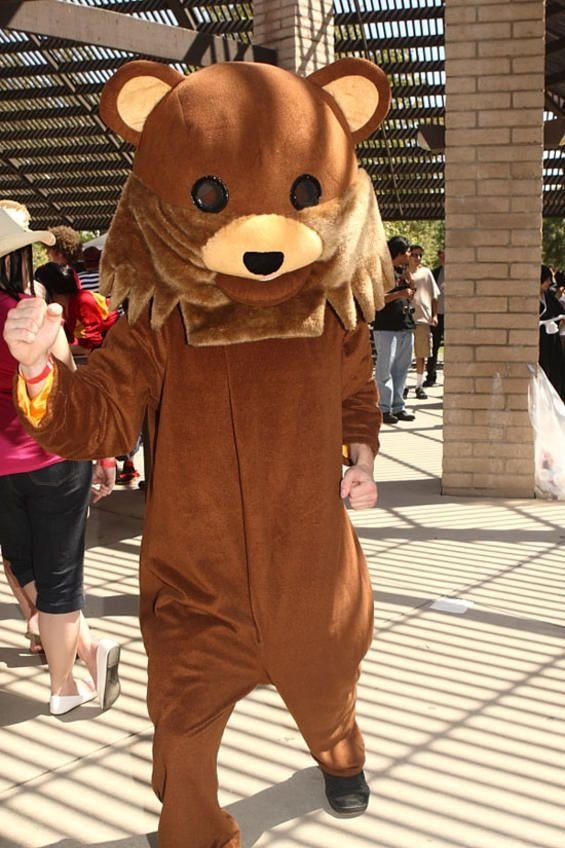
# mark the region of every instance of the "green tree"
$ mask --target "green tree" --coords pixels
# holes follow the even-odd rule
[[[444,247],[445,230],[443,221],[416,221],[412,220],[406,221],[396,220],[384,222],[385,231],[388,239],[394,236],[402,236],[408,239],[411,244],[420,244],[424,250],[423,264],[432,267],[436,267],[438,250]]]
[[[38,242],[33,244],[32,253],[33,251],[33,265],[34,269],[44,264],[48,261],[46,248],[43,244]]]
[[[543,245],[542,254],[544,264],[552,266],[559,270],[565,270],[565,219],[561,218],[545,218],[543,224]]]

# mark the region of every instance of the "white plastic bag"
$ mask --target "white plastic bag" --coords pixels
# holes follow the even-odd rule
[[[541,366],[529,366],[532,373],[528,390],[529,413],[534,433],[535,467],[535,490],[537,496],[550,499],[565,500],[565,405],[552,385]]]

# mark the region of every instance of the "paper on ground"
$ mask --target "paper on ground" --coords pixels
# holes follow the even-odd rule
[[[442,597],[433,602],[430,606],[431,609],[447,612],[461,614],[465,613],[471,606],[472,608],[474,602],[459,598],[454,598]]]

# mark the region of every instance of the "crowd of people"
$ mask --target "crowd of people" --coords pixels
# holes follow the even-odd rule
[[[424,401],[427,397],[425,389],[433,386],[437,383],[438,357],[445,335],[445,285],[444,272],[445,252],[443,248],[438,249],[437,262],[433,270],[423,265],[424,248],[401,236],[394,236],[388,242],[395,275],[395,286],[385,294],[385,306],[377,315],[372,326],[375,356],[375,377],[384,424],[415,421],[415,414],[407,410],[405,402],[409,392],[406,384],[409,370],[414,364],[416,373],[415,398]],[[539,364],[562,401],[565,401],[565,272],[541,264],[539,306]]]
[[[432,271],[422,264],[424,249],[420,244],[410,244],[409,240],[401,236],[394,236],[387,242],[395,274],[395,287],[385,293],[385,306],[377,314],[372,326],[376,359],[375,376],[379,394],[379,401],[384,423],[391,424],[414,421],[416,415],[406,409],[405,400],[409,393],[406,383],[409,370],[415,357],[416,378],[415,399],[424,400],[428,397],[424,389],[436,384],[438,353],[443,340],[443,327],[444,280],[443,273],[444,253],[443,249],[438,252],[439,265]]]

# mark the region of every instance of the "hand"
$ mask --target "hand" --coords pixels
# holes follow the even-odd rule
[[[431,326],[436,327],[438,324],[438,318],[436,314],[434,317],[433,315],[431,322]]]
[[[372,508],[376,505],[378,498],[378,492],[377,485],[373,478],[371,470],[360,463],[359,465],[354,465],[347,469],[341,482],[341,487],[340,494],[342,498],[349,497],[351,507],[356,510]]]
[[[54,304],[47,305],[42,298],[23,298],[15,308],[9,311],[6,319],[4,331],[4,338],[13,357],[30,372],[26,376],[31,377],[42,370],[48,361],[48,354],[55,342],[62,322],[62,309],[60,305]]]
[[[92,492],[91,503],[95,504],[104,497],[110,494],[114,488],[116,477],[116,467],[115,463],[111,466],[102,466],[100,460],[95,463],[92,479]]]

